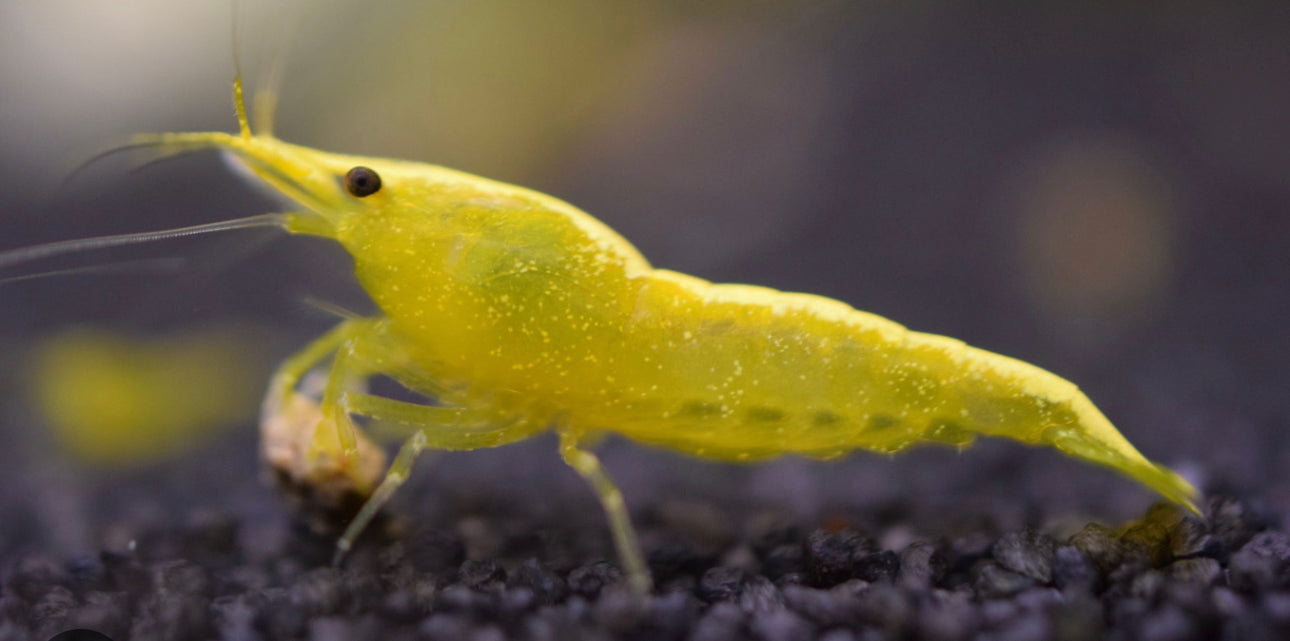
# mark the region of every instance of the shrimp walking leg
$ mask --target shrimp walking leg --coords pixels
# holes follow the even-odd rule
[[[639,594],[648,593],[651,587],[651,579],[621,492],[605,471],[599,459],[593,453],[581,448],[577,436],[566,432],[560,432],[560,449],[563,460],[590,483],[597,495],[608,518],[617,552],[626,572],[629,584],[633,591]]]
[[[269,419],[283,411],[294,391],[304,377],[321,362],[331,356],[344,344],[358,335],[370,330],[377,321],[373,319],[349,319],[339,324],[282,363],[272,377],[262,410],[262,421]]]
[[[418,456],[425,450],[469,450],[500,445],[528,438],[534,432],[525,423],[499,422],[497,412],[449,407],[427,406],[356,392],[348,392],[342,398],[341,403],[347,412],[366,417],[380,423],[394,423],[412,427],[413,433],[405,442],[379,484],[350,523],[337,543],[335,563],[339,563],[369,523],[407,479]]]
[[[285,361],[273,377],[261,412],[262,444],[269,463],[308,483],[323,476],[347,473],[354,488],[365,495],[374,481],[373,470],[384,469],[384,456],[351,421],[344,399],[363,385],[368,378],[379,373],[387,375],[409,388],[436,395],[451,402],[452,395],[411,364],[388,334],[386,320],[378,318],[346,320]],[[296,392],[308,374],[329,357],[333,358],[319,402],[312,400],[318,392]]]
[[[406,480],[416,459],[426,447],[426,439],[424,432],[419,431],[406,441],[396,456],[394,461],[381,482],[349,524],[342,535],[337,541],[333,565],[339,565],[354,543],[378,512]]]

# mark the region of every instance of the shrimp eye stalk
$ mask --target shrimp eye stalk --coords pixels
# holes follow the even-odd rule
[[[379,191],[382,185],[380,176],[372,169],[362,166],[356,166],[348,171],[344,178],[344,184],[346,191],[355,197],[362,198],[369,196]]]

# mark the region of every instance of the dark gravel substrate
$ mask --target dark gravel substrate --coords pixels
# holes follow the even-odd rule
[[[987,523],[947,540],[913,540],[887,547],[840,521],[809,530],[760,514],[743,523],[743,534],[716,548],[658,529],[657,519],[646,519],[643,529],[658,586],[648,602],[636,602],[624,591],[621,573],[613,562],[581,558],[558,545],[569,534],[542,524],[487,532],[487,519],[462,521],[449,528],[405,531],[406,525],[389,520],[337,570],[327,565],[330,540],[293,529],[284,555],[261,561],[248,560],[237,517],[196,511],[184,525],[157,528],[140,536],[151,555],[109,551],[67,559],[31,554],[6,562],[0,604],[0,639],[44,639],[69,628],[95,629],[115,639],[425,639],[429,640],[574,639],[764,639],[770,641],[876,639],[1145,639],[1279,639],[1290,633],[1290,537],[1252,504],[1225,497],[1210,497],[1204,520],[1161,503],[1141,518],[1114,528],[1090,522],[1070,536],[1032,530],[997,533]],[[497,554],[468,558],[482,537]]]

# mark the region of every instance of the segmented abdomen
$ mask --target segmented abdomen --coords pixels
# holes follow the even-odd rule
[[[616,369],[618,397],[605,405],[614,409],[606,424],[631,438],[707,457],[728,460],[749,460],[790,453],[829,458],[859,449],[890,453],[923,441],[967,445],[978,435],[1001,436],[1032,444],[1049,444],[1075,456],[1119,470],[1157,489],[1173,500],[1185,502],[1191,491],[1184,481],[1143,458],[1073,384],[1043,369],[941,336],[911,332],[900,325],[827,298],[738,285],[714,285],[681,274],[659,271],[640,291]]]

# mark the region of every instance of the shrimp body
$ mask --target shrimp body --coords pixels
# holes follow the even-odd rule
[[[1174,501],[1186,502],[1191,494],[1186,482],[1141,456],[1073,384],[1042,369],[941,336],[913,332],[896,323],[829,298],[744,285],[715,284],[671,271],[655,269],[622,237],[575,207],[533,191],[437,169],[441,176],[417,207],[396,207],[365,217],[338,238],[354,257],[359,280],[381,308],[413,360],[434,369],[435,377],[467,392],[463,403],[506,407],[533,422],[580,433],[608,430],[647,444],[725,462],[756,460],[791,453],[829,459],[861,448],[890,454],[922,441],[967,445],[979,434],[1055,446],[1066,453],[1125,472]]]
[[[417,455],[425,449],[466,450],[514,442],[554,428],[563,458],[593,485],[609,517],[614,540],[633,587],[646,590],[650,580],[619,492],[585,444],[592,435],[609,431],[643,443],[720,461],[750,461],[791,453],[826,459],[860,449],[891,453],[922,441],[967,445],[979,434],[1053,446],[1066,453],[1116,470],[1195,510],[1189,483],[1140,455],[1073,384],[1036,367],[940,336],[920,333],[831,299],[743,285],[722,285],[651,267],[635,248],[607,226],[567,203],[534,191],[427,164],[326,153],[251,132],[243,119],[241,136],[214,132],[144,135],[135,142],[170,152],[220,148],[298,206],[276,219],[289,232],[334,239],[352,256],[357,278],[382,313],[375,318],[349,319],[284,363],[271,383],[262,414],[263,451],[280,476],[311,491],[329,484],[369,497],[337,545],[343,553],[407,476]],[[382,454],[350,419],[355,415],[407,439],[391,467],[381,475]],[[434,400],[424,405],[370,395],[361,383],[382,374]],[[307,374],[330,357],[325,383],[308,390]]]

